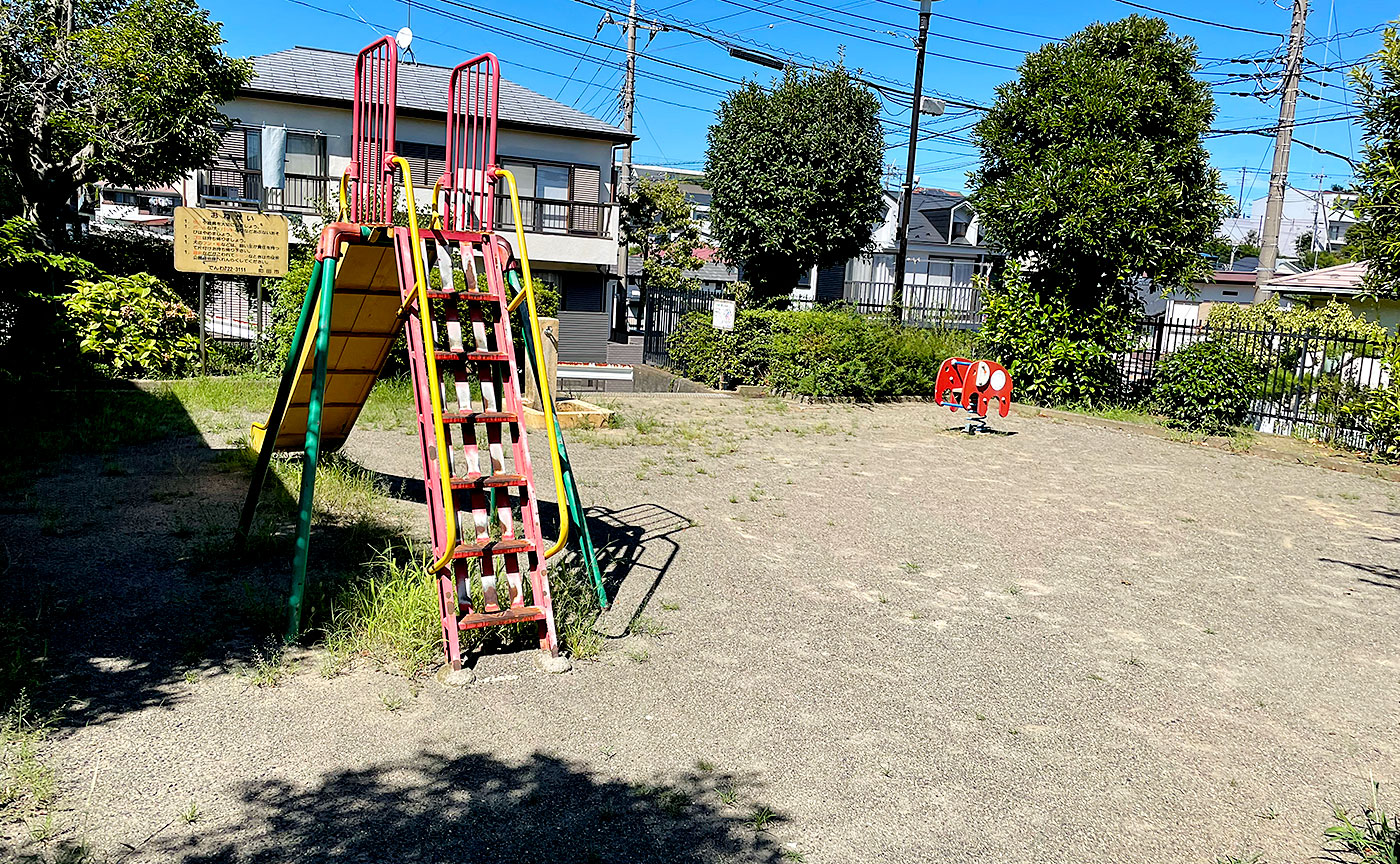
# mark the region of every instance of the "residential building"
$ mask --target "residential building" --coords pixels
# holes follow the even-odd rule
[[[922,188],[914,190],[910,215],[903,300],[909,315],[924,321],[932,316],[950,325],[973,326],[980,321],[981,299],[973,277],[988,272],[994,256],[988,248],[980,244],[977,219],[966,197],[960,192]],[[874,310],[890,305],[898,245],[900,205],[898,190],[885,190],[880,218],[873,232],[874,253],[834,267],[813,272],[794,293],[794,300],[813,302],[843,300],[863,309]]]
[[[566,361],[605,362],[612,308],[616,300],[617,218],[613,164],[614,148],[636,136],[502,78],[499,92],[497,162],[516,177],[533,275],[560,290],[560,358]],[[192,205],[281,211],[315,226],[334,205],[341,175],[351,159],[354,53],[298,47],[252,58],[254,77],[223,110],[236,124],[223,135],[214,164],[186,180],[181,196]],[[444,170],[446,113],[450,68],[401,61],[398,68],[398,104],[395,151],[409,162],[420,209],[428,206],[432,187]],[[261,143],[264,125],[287,128],[286,181],[283,189],[265,189],[262,182]],[[509,235],[514,223],[503,180],[497,190],[497,228]]]
[[[1365,262],[1352,262],[1331,267],[1279,276],[1270,281],[1268,288],[1275,293],[1283,304],[1298,303],[1317,305],[1333,300],[1344,303],[1356,314],[1374,320],[1391,331],[1400,332],[1400,300],[1364,296],[1362,284],[1368,269]]]

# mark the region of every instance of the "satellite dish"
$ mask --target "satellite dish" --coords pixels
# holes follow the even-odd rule
[[[406,26],[400,29],[395,36],[395,41],[398,47],[402,51],[408,51],[412,42],[413,34],[410,28]]]

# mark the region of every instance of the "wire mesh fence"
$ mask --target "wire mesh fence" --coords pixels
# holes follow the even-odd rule
[[[1377,445],[1368,438],[1364,412],[1356,410],[1371,389],[1391,387],[1393,370],[1386,361],[1397,349],[1396,339],[1370,339],[1332,332],[1211,325],[1196,321],[1153,320],[1144,322],[1133,345],[1115,358],[1127,403],[1149,392],[1165,358],[1188,346],[1206,341],[1226,345],[1245,355],[1259,371],[1261,383],[1250,399],[1249,420],[1259,432],[1314,438],[1364,451]]]

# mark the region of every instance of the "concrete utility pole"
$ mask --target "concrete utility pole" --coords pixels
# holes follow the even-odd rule
[[[1312,265],[1309,269],[1317,269],[1317,254],[1320,249],[1328,248],[1328,237],[1319,238],[1319,215],[1324,215],[1321,220],[1322,228],[1325,232],[1327,225],[1324,208],[1323,185],[1326,175],[1321,173],[1312,175],[1317,181],[1317,196],[1315,201],[1311,250],[1314,254]]]
[[[631,191],[632,147],[630,138],[622,147],[622,163],[619,171],[616,197],[619,202],[616,221],[618,240],[617,270],[619,277],[619,290],[623,297],[627,297],[629,281],[628,266],[628,244],[622,239],[621,224],[622,218],[621,201]],[[635,102],[635,90],[637,11],[636,0],[631,0],[625,28],[627,40],[627,51],[622,99],[624,130],[630,134],[633,130]]]
[[[1279,250],[1278,245],[1287,178],[1295,112],[1300,78],[1308,0],[1294,0],[1292,22],[1282,82],[1282,95],[1267,205],[1264,222],[1259,265],[1256,275],[1255,302],[1265,301],[1273,293],[1265,287],[1275,274]]]
[[[905,277],[908,242],[908,229],[911,208],[920,114],[922,107],[922,78],[925,59],[925,51],[931,13],[931,0],[921,0],[918,33],[916,43],[917,55],[914,81],[906,171],[902,189],[898,233],[898,244],[890,306],[890,315],[894,321],[902,321],[903,303],[903,282]]]

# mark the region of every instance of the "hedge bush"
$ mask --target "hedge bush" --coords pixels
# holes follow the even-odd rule
[[[72,284],[73,292],[62,297],[69,324],[79,336],[79,350],[90,357],[102,372],[118,377],[134,377],[146,375],[180,375],[191,369],[198,354],[198,341],[189,331],[196,314],[178,298],[169,286],[147,273],[139,273],[129,276],[111,276],[93,280],[79,280]]]
[[[831,397],[870,400],[932,395],[939,365],[948,356],[967,353],[967,336],[959,332],[894,326],[884,319],[862,316],[849,309],[837,307],[800,311],[745,311],[737,315],[735,329],[727,334],[713,329],[708,311],[685,314],[667,341],[672,367],[680,374],[713,387],[719,385],[722,372],[725,385],[768,384],[775,392],[821,398]]]
[[[1262,375],[1255,363],[1243,352],[1227,344],[1207,341],[1193,344],[1174,352],[1164,359],[1156,377],[1151,396],[1151,407],[1168,417],[1171,425],[1208,433],[1223,433],[1241,425],[1247,417],[1251,401],[1262,385]]]

